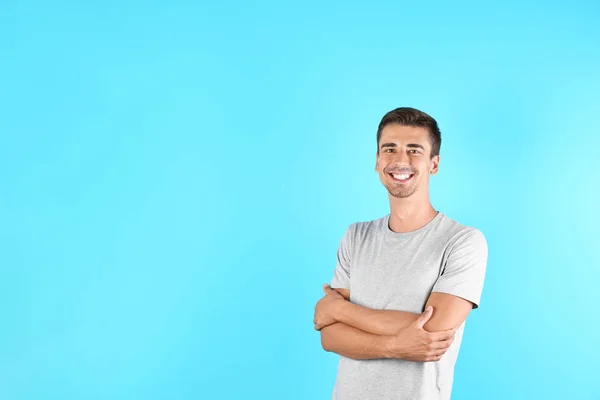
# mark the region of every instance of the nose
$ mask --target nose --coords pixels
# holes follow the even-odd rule
[[[410,163],[410,159],[408,155],[405,151],[399,151],[395,153],[394,162],[397,163],[402,166],[409,165]]]

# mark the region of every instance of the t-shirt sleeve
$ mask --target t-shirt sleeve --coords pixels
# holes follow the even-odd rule
[[[479,307],[485,277],[488,252],[488,247],[485,237],[482,232],[472,227],[469,232],[460,237],[454,245],[447,259],[443,272],[434,285],[432,292],[439,292],[454,295],[465,299],[473,303],[474,310]]]
[[[350,279],[352,256],[352,246],[353,224],[346,229],[337,251],[337,261],[333,277],[329,285],[333,288],[339,288],[350,289]]]

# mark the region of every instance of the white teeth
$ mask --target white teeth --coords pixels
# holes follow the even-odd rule
[[[410,174],[403,174],[399,175],[397,174],[393,174],[393,177],[399,180],[404,180],[409,178]]]

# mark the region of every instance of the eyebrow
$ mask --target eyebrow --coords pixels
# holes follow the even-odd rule
[[[423,146],[419,144],[413,143],[409,144],[407,144],[407,147],[412,148],[419,148],[425,151],[424,146]],[[381,149],[385,148],[386,147],[397,147],[397,143],[393,143],[389,142],[391,143],[385,143],[381,145]]]

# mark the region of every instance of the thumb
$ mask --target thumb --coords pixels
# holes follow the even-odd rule
[[[328,294],[330,290],[332,290],[329,286],[328,284],[323,284],[323,292],[326,294]]]
[[[432,306],[428,306],[426,310],[419,316],[415,322],[417,327],[422,329],[425,324],[431,317],[433,312],[433,308]]]

